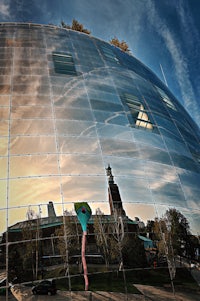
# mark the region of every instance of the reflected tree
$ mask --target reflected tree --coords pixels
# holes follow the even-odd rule
[[[170,208],[172,209],[167,210],[164,217],[164,222],[165,220],[167,230],[168,230],[173,248],[175,255],[183,255],[190,256],[190,238],[191,234],[190,231],[190,227],[188,221],[184,215],[181,212],[174,208]],[[183,249],[185,250],[185,254],[183,254]]]
[[[22,233],[23,245],[23,258],[22,256],[23,262],[23,267],[24,271],[30,270],[31,268],[32,272],[33,279],[37,279],[38,278],[39,258],[40,245],[40,241],[39,239],[41,234],[40,227],[40,220],[38,217],[37,219],[31,220],[26,221],[23,225]]]
[[[55,236],[53,236],[58,238],[56,240],[55,238],[55,243],[56,253],[58,253],[62,256],[64,261],[66,264],[70,257],[71,256],[75,255],[79,252],[80,254],[80,244],[81,230],[79,226],[76,222],[76,218],[73,216],[66,216],[64,217],[65,221],[61,227],[56,229],[55,232]]]

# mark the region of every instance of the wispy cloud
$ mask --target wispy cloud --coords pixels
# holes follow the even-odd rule
[[[8,1],[4,0],[0,0],[0,17],[7,18],[10,16],[10,3],[9,5]]]
[[[159,14],[155,6],[153,1],[148,1],[147,3],[148,19],[151,25],[162,38],[164,41],[173,61],[175,71],[177,80],[180,87],[181,94],[184,106],[193,117],[197,121],[200,117],[200,110],[199,105],[195,99],[195,93],[193,89],[192,83],[190,79],[189,67],[188,62],[186,56],[184,56],[184,52],[181,45],[179,41],[174,34],[162,19]],[[182,5],[181,7],[180,12],[181,23],[182,22],[182,27],[187,28],[188,20],[186,16],[185,9]],[[194,31],[195,35],[198,35],[197,31],[195,31],[195,27],[192,21],[190,16],[189,18],[190,30]]]

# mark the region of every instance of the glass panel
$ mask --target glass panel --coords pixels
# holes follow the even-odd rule
[[[108,111],[112,112],[116,112],[121,113],[123,112],[123,107],[121,105],[105,102],[98,100],[90,99],[92,108],[95,110],[100,110],[110,112]]]
[[[61,199],[60,190],[60,179],[57,177],[51,176],[49,177],[45,177],[23,178],[14,180],[10,179],[10,194],[9,205],[18,207],[20,203],[21,206],[26,205],[28,206],[35,203],[40,204],[49,202],[49,200],[53,200],[58,203]]]
[[[0,158],[0,167],[1,165],[0,172],[0,178],[5,178],[3,179],[7,178],[7,167],[8,163],[7,158]]]
[[[0,136],[8,136],[9,126],[9,122],[7,121],[1,121],[0,119]]]
[[[71,201],[78,201],[82,200],[89,201],[87,200],[102,202],[103,204],[106,199],[105,206],[107,206],[107,197],[106,188],[105,177],[97,176],[87,176],[83,177],[79,176],[80,177],[62,177],[62,185],[64,201],[66,202]]]
[[[158,179],[149,179],[150,188],[152,192],[155,204],[156,203],[165,204],[173,206],[183,206],[186,202],[183,192],[180,186],[181,185],[179,185],[175,183],[163,182]]]
[[[116,112],[117,113],[111,113],[100,111],[93,111],[96,121],[99,122],[110,124],[115,124],[127,126],[129,125],[129,122],[126,115],[125,117],[125,114],[121,114]]]
[[[118,139],[127,140],[133,141],[132,140],[132,134],[129,128],[115,125],[102,124],[98,123],[97,126],[97,131],[99,136],[105,138],[109,138],[109,137]]]
[[[51,107],[44,107],[36,106],[38,107],[32,106],[20,106],[16,107],[12,107],[11,112],[11,119],[23,119],[40,118],[51,118],[52,116],[52,114]]]
[[[157,87],[156,88],[160,95],[162,100],[168,108],[173,109],[171,110],[177,111],[177,110],[174,104],[166,94],[164,91]]]
[[[134,143],[129,142],[121,140],[122,141],[111,139],[102,139],[101,141],[102,151],[104,155],[109,155],[131,157],[136,157],[136,158],[140,156],[139,153],[137,145]]]
[[[68,154],[70,155],[60,155],[60,160],[61,172],[62,174],[66,174],[73,175],[73,174],[78,175],[84,174],[85,175],[91,174],[98,175],[103,174],[105,173],[103,168],[102,167],[102,162],[100,157],[99,156],[85,155],[72,155]]]
[[[69,119],[74,120],[72,119],[79,120],[89,120],[87,121],[93,120],[92,114],[90,110],[83,110],[72,108],[68,107],[70,108],[55,108],[56,118],[61,119]]]
[[[167,131],[169,130],[163,128],[159,128],[159,131],[160,133],[163,137],[164,140],[166,136],[167,137],[168,137],[174,140],[176,140],[182,142],[182,137],[178,137],[174,135],[171,131]]]
[[[50,87],[46,85],[40,85],[40,83],[38,83],[38,84],[34,86],[30,84],[31,85],[13,85],[13,94],[15,95],[26,94],[39,95],[37,94],[49,95],[50,93]]]
[[[85,136],[92,137],[96,136],[96,132],[95,123],[87,121],[79,121],[61,120],[57,120],[56,123],[56,128],[59,135],[65,134],[66,135],[70,135]]]
[[[10,151],[11,154],[20,154],[18,155],[25,154],[44,153],[56,153],[55,137],[49,137],[41,136],[39,137],[19,137],[11,138],[11,142]]]
[[[0,186],[1,202],[1,209],[3,208],[6,208],[7,206],[7,180],[0,180]],[[0,163],[3,163],[3,168],[4,168],[6,164],[4,159],[0,161],[2,162]],[[4,172],[0,174],[2,175],[0,176],[5,176],[6,171],[4,174]],[[1,211],[0,209],[0,213]],[[1,226],[1,222],[0,224]],[[4,170],[5,172],[5,169]]]
[[[119,186],[120,190],[120,194],[122,199],[124,203],[135,203],[133,202],[139,203],[137,202],[142,203],[145,201],[145,203],[151,203],[153,202],[150,191],[148,188],[148,184],[146,180],[144,179],[134,177],[130,178],[126,177],[120,177],[116,176],[115,179],[115,183]]]
[[[166,129],[171,132],[175,135],[180,139],[181,139],[180,133],[179,132],[177,128],[174,123],[170,120],[169,120],[166,118],[164,118],[156,114],[154,114],[154,118],[159,127],[164,127],[162,128]]]
[[[199,238],[200,221],[200,213],[199,209],[197,210],[191,210],[191,209],[187,211],[183,211],[184,216],[188,219],[190,227],[191,233],[193,233],[193,235],[197,234]]]
[[[48,134],[53,134],[54,132],[53,120],[13,120],[11,123],[11,135],[22,134],[41,134],[39,135]]]
[[[55,106],[60,106],[65,107],[69,106],[74,107],[78,107],[88,109],[90,109],[90,106],[88,101],[87,96],[80,92],[80,95],[77,94],[79,93],[76,93],[77,95],[72,96],[68,95],[68,93],[67,92],[65,96],[55,97],[54,98],[54,102]],[[63,93],[62,94],[63,96]]]
[[[10,83],[11,77],[9,76],[0,76],[0,85],[9,85]]]
[[[44,156],[30,156],[22,157],[24,156],[15,157],[11,157],[10,160],[10,176],[13,177],[38,176],[45,175],[50,175],[48,174],[54,175],[58,173],[58,167],[57,156],[53,155],[46,155],[48,156],[42,155]]]
[[[11,66],[6,66],[8,67],[0,67],[0,74],[3,75],[11,75],[11,69],[12,71]],[[1,60],[0,62],[1,64]]]
[[[189,172],[191,171],[181,170],[183,169],[178,169],[181,185],[187,200],[187,206],[193,210],[198,210],[199,208],[199,201],[200,189],[199,185],[200,181],[200,174]]]
[[[10,96],[8,95],[0,95],[0,106],[9,106],[10,102]]]
[[[100,150],[98,140],[94,138],[82,137],[58,137],[59,148],[59,152],[62,153],[82,153],[82,154],[86,153],[91,154],[95,154],[100,153]]]
[[[172,165],[170,158],[168,153],[161,150],[160,149],[152,148],[146,145],[140,145],[140,152],[142,159],[151,161],[158,162],[165,164]]]
[[[0,138],[0,155],[2,156],[6,156],[8,152],[8,138]]]
[[[146,204],[142,203],[123,203],[123,206],[129,218],[130,218],[134,221],[141,221],[146,224],[148,220],[154,220],[157,216],[156,212],[155,205]],[[142,229],[139,230],[142,232]]]
[[[179,182],[179,178],[178,178],[176,169],[172,166],[168,166],[164,164],[155,163],[147,161],[144,163],[146,173],[149,179],[154,178],[159,179],[165,181],[178,183]]]
[[[51,102],[50,97],[42,95],[32,96],[31,95],[27,96],[19,95],[21,96],[14,95],[16,96],[12,96],[12,106],[23,106],[27,105],[31,106],[36,105],[45,105],[43,106],[51,105]]]
[[[169,138],[166,138],[165,136],[165,142],[170,152],[175,152],[182,155],[189,157],[193,158],[192,157],[192,156],[190,152],[189,151],[189,150],[185,144],[181,143],[178,142],[173,139],[173,140]]]
[[[144,168],[145,162],[142,161],[138,159],[132,159],[119,157],[110,156],[106,156],[103,160],[107,166],[109,163],[111,167],[112,165],[113,175],[129,177],[134,176],[141,177],[145,177],[145,173]]]
[[[106,45],[101,44],[101,46],[102,52],[106,60],[107,60],[116,64],[119,64],[119,61],[111,48],[110,46],[109,48],[109,46],[105,44]]]
[[[139,143],[150,145],[150,146],[158,148],[165,150],[166,150],[166,147],[163,141],[162,137],[153,133],[147,132],[149,131],[144,131],[137,129],[132,128],[132,132],[135,138],[133,139]]]
[[[88,88],[88,95],[90,99],[97,99],[106,103],[112,103],[121,104],[121,101],[118,95],[116,94],[114,94],[108,93],[103,90],[104,86],[102,84],[102,88],[99,84],[99,90],[92,90]]]
[[[48,77],[44,76],[35,76],[27,75],[25,76],[13,76],[13,84],[16,85],[30,85],[30,82],[36,89],[36,87],[44,85],[48,85],[49,84],[49,80]]]
[[[4,120],[5,119],[9,119],[9,107],[0,107],[0,119]]]
[[[11,69],[8,67],[12,66],[12,61],[8,59],[4,59],[6,60],[2,59],[0,60],[1,68]]]
[[[178,154],[174,153],[171,152],[170,154],[172,159],[175,166],[186,169],[196,172],[199,172],[199,168],[197,163],[195,163],[195,161],[185,156],[182,156]]]

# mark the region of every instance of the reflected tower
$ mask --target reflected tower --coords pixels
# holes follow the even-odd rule
[[[117,184],[114,183],[114,178],[112,174],[112,170],[109,164],[108,167],[107,166],[106,171],[108,179],[108,193],[110,209],[110,213],[111,215],[124,216],[126,215],[125,211],[124,211],[121,198]]]

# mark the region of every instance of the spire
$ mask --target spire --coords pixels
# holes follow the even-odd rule
[[[117,184],[114,183],[114,178],[112,174],[112,170],[110,166],[110,164],[109,163],[107,169],[106,167],[106,172],[108,179],[108,195],[109,199],[110,211],[111,215],[114,215],[115,213],[119,216],[125,216],[126,214],[123,208],[123,206],[119,190]]]
[[[106,171],[108,179],[108,183],[110,184],[114,184],[114,178],[112,174],[112,170],[110,166],[110,164],[108,164],[108,168],[107,166]]]

